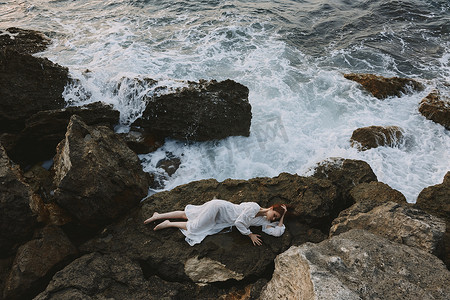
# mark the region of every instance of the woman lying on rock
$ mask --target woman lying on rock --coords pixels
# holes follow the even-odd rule
[[[249,229],[250,226],[262,226],[262,231],[270,235],[278,237],[284,233],[285,227],[283,223],[287,208],[285,205],[275,205],[268,208],[261,208],[257,203],[251,202],[246,202],[239,204],[235,204],[224,200],[214,199],[201,205],[187,205],[184,211],[174,211],[160,214],[155,212],[151,218],[145,220],[144,224],[163,219],[184,219],[188,221],[176,222],[166,220],[156,226],[153,230],[158,230],[171,227],[179,228],[186,237],[186,241],[192,246],[200,242],[208,235],[215,234],[226,228],[234,226],[244,235],[249,236],[254,245],[262,245],[262,241],[260,235],[252,233]]]

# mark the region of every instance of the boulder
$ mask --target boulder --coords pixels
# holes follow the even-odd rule
[[[370,126],[356,129],[353,133],[350,140],[352,146],[357,148],[362,151],[381,146],[385,146],[394,147],[398,146],[402,143],[403,139],[403,131],[400,127],[394,126]]]
[[[344,74],[345,78],[359,83],[369,92],[375,97],[379,99],[383,99],[394,96],[399,97],[403,95],[415,91],[422,91],[424,88],[423,84],[415,80],[411,79],[395,77],[388,78],[371,74],[358,74],[352,73],[350,74]]]
[[[218,139],[236,135],[249,136],[251,120],[251,106],[248,100],[248,88],[231,80],[218,82],[214,80],[208,81],[203,80],[197,83],[189,82],[187,87],[181,88],[172,93],[156,94],[146,99],[146,108],[141,117],[132,124],[141,127],[147,131],[159,136],[192,141],[202,141]]]
[[[337,219],[333,221],[333,225],[330,229],[330,237],[341,234],[355,228],[364,229],[372,233],[380,235],[392,241],[404,244],[413,247],[417,247],[427,252],[437,256],[441,255],[444,234],[446,229],[445,221],[420,210],[405,206],[392,202],[387,202],[366,212],[364,209],[360,211],[361,206],[355,205],[346,210],[345,217],[340,215]]]
[[[314,226],[323,226],[323,222],[335,214],[336,187],[328,181],[283,173],[274,178],[257,178],[246,181],[242,180],[227,180],[220,183],[213,179],[194,182],[177,187],[171,190],[157,193],[144,200],[141,208],[129,214],[119,222],[108,227],[96,238],[79,247],[85,253],[96,252],[117,254],[141,261],[142,265],[156,275],[168,281],[193,282],[210,285],[216,283],[238,282],[239,285],[253,283],[256,278],[270,278],[273,266],[273,259],[295,242],[320,241],[326,236],[320,236]],[[201,243],[191,247],[186,243],[184,235],[177,229],[171,228],[159,231],[152,231],[153,225],[144,225],[143,221],[156,211],[161,212],[184,209],[187,204],[201,204],[212,199],[214,196],[236,203],[254,201],[265,207],[281,202],[290,205],[291,211],[296,214],[289,222],[285,234],[279,238],[263,234],[260,227],[252,228],[252,231],[262,235],[263,245],[259,247],[253,246],[249,238],[241,234],[234,228],[231,232],[218,234],[206,237]],[[292,226],[302,222],[304,224],[301,230],[296,230],[301,226]],[[215,272],[202,271],[214,268]]]
[[[349,193],[350,197],[352,201],[355,205],[359,207],[358,210],[366,212],[371,210],[378,205],[383,204],[390,201],[404,205],[408,204],[405,197],[402,193],[397,190],[393,189],[388,185],[384,183],[372,181],[359,184],[352,188]],[[342,211],[341,214],[345,213],[345,211]]]
[[[421,191],[414,206],[414,207],[418,208],[443,219],[446,223],[446,230],[444,238],[444,252],[443,259],[449,269],[450,269],[450,172],[447,172],[442,183],[432,186],[426,188]]]
[[[73,259],[77,252],[76,248],[69,240],[62,230],[57,227],[51,226],[42,229],[37,237],[21,246],[18,250],[11,270],[5,285],[4,292],[5,299],[20,299],[32,297],[36,295],[43,290],[55,272]]]
[[[19,28],[12,27],[5,30],[0,30],[0,49],[6,49],[14,50],[20,53],[25,54],[33,54],[39,52],[44,51],[50,43],[50,39],[40,32],[32,30],[21,29]]]
[[[260,299],[368,299],[447,299],[450,292],[450,273],[441,261],[434,256],[417,248],[396,243],[363,230],[354,229],[317,244],[307,243],[301,246],[294,246],[276,258],[274,274],[261,293]]]
[[[138,205],[141,199],[147,195],[149,186],[151,182],[149,174],[144,172],[136,154],[128,148],[124,141],[109,128],[102,126],[87,126],[78,115],[73,115],[70,120],[65,138],[58,146],[53,166],[55,173],[54,182],[57,188],[54,193],[54,197],[59,205],[70,213],[80,224],[94,229],[98,229],[124,214],[133,207]]]
[[[30,199],[32,196],[31,188],[23,180],[19,169],[11,163],[3,147],[0,144],[0,257],[6,257],[14,254],[18,246],[31,238],[36,224],[36,218],[30,207]]]
[[[23,165],[27,165],[51,159],[56,153],[56,147],[60,141],[64,139],[67,127],[71,116],[75,114],[81,117],[87,125],[103,125],[113,129],[115,125],[119,123],[119,112],[113,109],[112,105],[105,105],[100,102],[96,102],[80,107],[69,107],[61,109],[42,111],[38,112],[26,120],[25,127],[16,138],[14,145],[8,151],[10,158],[14,161]]]
[[[444,126],[448,130],[450,130],[450,97],[442,95],[439,91],[436,90],[432,92],[421,101],[419,107],[419,112],[428,119],[433,121]]]
[[[312,176],[317,178],[330,180],[336,185],[338,194],[341,199],[342,205],[339,210],[340,211],[354,204],[354,200],[350,196],[350,190],[357,185],[361,183],[365,183],[375,181],[377,181],[377,178],[370,166],[370,165],[363,161],[340,158],[331,158],[318,163],[312,170],[313,174]]]
[[[127,133],[120,133],[121,136],[125,141],[129,148],[133,150],[137,154],[146,154],[154,151],[161,147],[164,143],[164,138],[158,137],[155,135],[135,128]]]
[[[65,104],[62,94],[66,85],[69,81],[68,73],[68,69],[53,63],[45,58],[34,57],[30,55],[17,52],[8,48],[4,48],[0,50],[0,99],[3,99],[0,103],[0,133],[7,132],[19,132],[24,128],[26,119],[39,111],[63,108]]]

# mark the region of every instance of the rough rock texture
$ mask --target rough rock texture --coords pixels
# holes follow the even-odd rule
[[[370,166],[370,165],[363,161],[338,158],[331,158],[321,162],[313,169],[313,176],[317,178],[330,180],[336,185],[339,197],[341,198],[342,205],[339,210],[342,210],[354,204],[354,200],[350,196],[350,190],[355,186],[361,183],[365,183],[375,181],[377,181],[377,178]]]
[[[358,210],[367,212],[368,211],[379,205],[390,201],[406,205],[407,203],[405,196],[397,190],[393,189],[388,185],[384,183],[380,182],[376,182],[367,182],[359,184],[352,188],[349,193],[351,199],[356,205],[361,204],[361,208]]]
[[[400,127],[394,126],[371,126],[369,127],[359,128],[354,131],[350,140],[352,146],[357,148],[362,151],[381,146],[386,146],[393,147],[397,146],[401,144],[403,140],[403,131]]]
[[[251,106],[248,101],[248,88],[231,80],[227,80],[219,82],[213,81],[202,81],[198,83],[190,82],[188,87],[182,88],[173,93],[154,96],[148,99],[147,106],[141,118],[133,124],[142,127],[158,136],[169,137],[177,139],[196,141],[203,141],[223,138],[235,135],[248,136],[251,122]]]
[[[235,288],[197,285],[191,282],[180,283],[166,281],[154,275],[139,262],[120,255],[110,254],[91,253],[83,256],[55,275],[45,291],[38,295],[34,300],[63,299],[151,299],[159,300],[164,299],[221,299],[225,300],[238,299],[257,299],[261,288],[267,281],[261,279],[252,284],[246,285],[241,288]]]
[[[60,141],[64,139],[67,127],[71,116],[75,114],[81,117],[87,125],[103,125],[113,129],[115,125],[119,123],[119,112],[113,109],[111,105],[106,105],[99,102],[94,103],[79,107],[70,107],[62,109],[43,111],[38,112],[25,121],[25,127],[16,139],[14,145],[7,150],[9,155],[12,160],[23,165],[31,164],[50,159],[56,154],[56,147]]]
[[[32,193],[29,186],[23,180],[17,167],[12,165],[3,147],[0,144],[0,257],[4,257],[13,254],[19,245],[31,237],[36,223],[36,219],[30,207],[30,200]]]
[[[0,49],[10,49],[25,54],[31,54],[39,52],[45,50],[50,43],[50,39],[40,32],[32,30],[28,30],[12,27],[5,30],[0,30]]]
[[[450,172],[447,172],[442,183],[432,186],[426,188],[419,194],[416,202],[415,207],[423,210],[429,213],[439,217],[445,220],[446,224],[446,231],[444,239],[444,254],[443,259],[449,269],[450,269]]]
[[[8,299],[14,299],[27,298],[31,296],[35,296],[38,292],[43,290],[51,277],[55,272],[73,259],[77,252],[75,247],[58,227],[51,226],[43,228],[37,238],[28,242],[20,247],[17,252],[15,259],[4,289],[4,297]]]
[[[386,78],[381,76],[377,76],[372,74],[353,74],[346,74],[343,76],[347,79],[355,81],[359,83],[369,92],[374,96],[379,99],[383,99],[394,96],[401,97],[402,95],[412,91],[421,91],[425,88],[422,84],[412,79],[400,78],[396,77]]]
[[[143,171],[139,159],[135,153],[127,147],[124,141],[109,128],[102,126],[88,126],[75,114],[70,120],[65,139],[58,145],[57,154],[54,160],[55,177],[54,181],[57,188],[54,193],[58,204],[69,212],[83,225],[95,228],[99,228],[125,213],[138,204],[141,199],[147,195],[150,182],[149,175]]]
[[[0,100],[0,132],[18,132],[24,128],[25,120],[39,111],[64,108],[64,100],[62,94],[65,86],[69,81],[67,68],[62,67],[44,58],[34,57],[28,54],[23,54],[7,48],[0,49]]]
[[[298,247],[292,247],[287,251],[277,257],[275,261],[275,271],[272,278],[261,293],[261,299],[382,299],[447,299],[450,292],[450,273],[441,261],[434,256],[417,248],[412,247],[392,242],[363,230],[355,229],[317,244],[308,243]]]
[[[322,225],[321,221],[329,219],[331,215],[337,214],[333,210],[336,205],[336,189],[329,181],[303,177],[284,173],[274,178],[259,178],[248,180],[227,180],[221,183],[214,180],[204,180],[187,184],[168,191],[155,194],[143,201],[142,208],[131,213],[120,222],[108,227],[99,237],[84,244],[80,249],[86,253],[91,252],[114,253],[139,261],[150,272],[168,281],[189,282],[195,281],[201,283],[218,280],[226,282],[232,279],[240,279],[241,284],[248,284],[259,278],[269,278],[272,271],[275,256],[284,251],[295,241],[320,241],[321,236],[311,227],[315,225]],[[261,227],[251,228],[254,233],[262,234],[263,245],[259,247],[253,246],[249,238],[241,234],[235,229],[231,232],[206,237],[202,243],[191,247],[185,241],[184,236],[179,230],[172,228],[154,232],[152,229],[155,224],[143,225],[143,221],[156,211],[161,212],[184,209],[187,204],[200,204],[210,200],[215,196],[236,203],[247,201],[254,201],[265,207],[280,202],[288,204],[297,215],[291,219],[288,228],[283,236],[278,238],[261,233]],[[207,276],[202,273],[198,274],[192,271],[192,266],[198,259],[201,266],[210,265],[221,266],[213,276]],[[300,221],[306,223],[303,228],[299,225]]]
[[[330,237],[337,235],[355,228],[368,230],[372,233],[380,235],[385,237],[392,241],[419,248],[427,252],[438,256],[441,254],[444,234],[446,229],[445,221],[422,211],[418,209],[403,206],[393,202],[387,202],[368,211],[358,211],[361,206],[355,205],[346,210],[344,214],[333,221],[333,225],[330,229]]]
[[[421,101],[419,108],[419,112],[428,119],[429,119],[443,126],[448,130],[450,130],[450,97],[442,95],[439,91],[433,91],[426,97]]]

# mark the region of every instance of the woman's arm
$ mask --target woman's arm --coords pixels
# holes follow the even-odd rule
[[[278,226],[283,226],[284,218],[287,211],[287,209],[286,205],[285,206],[284,204],[280,206],[284,209],[284,212],[279,221]]]

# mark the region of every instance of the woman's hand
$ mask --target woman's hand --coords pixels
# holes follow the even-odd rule
[[[283,216],[287,211],[287,208],[285,204],[281,205],[281,206],[284,210]]]
[[[249,234],[250,239],[251,237],[252,242],[255,246],[258,245],[258,246],[262,245],[262,240],[260,239],[260,235],[251,233],[252,234]]]

